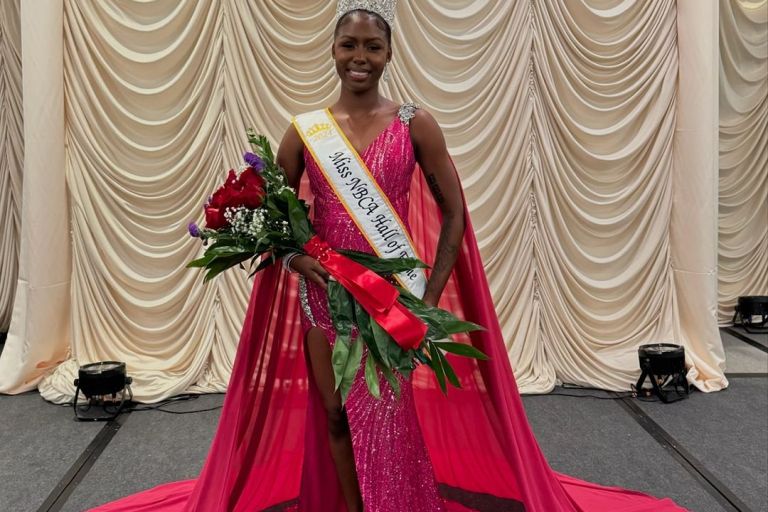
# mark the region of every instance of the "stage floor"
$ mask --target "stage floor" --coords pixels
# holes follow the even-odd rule
[[[553,394],[523,397],[527,414],[542,447],[555,471],[607,485],[617,485],[671,498],[695,512],[768,511],[768,335],[755,335],[734,328],[720,330],[728,358],[729,388],[724,392],[709,394],[694,392],[689,399],[673,404],[645,402],[600,391],[557,388]],[[36,391],[16,396],[0,395],[0,512],[77,511],[162,483],[195,477],[202,465],[219,416],[223,395],[209,395],[169,405],[166,409],[179,412],[214,409],[190,414],[169,414],[153,410],[126,414],[110,424],[74,422],[72,408],[50,405]]]

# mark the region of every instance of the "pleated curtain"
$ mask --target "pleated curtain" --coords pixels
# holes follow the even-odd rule
[[[768,43],[768,1],[720,0],[720,4],[719,131],[719,233],[718,243],[719,321],[726,324],[731,322],[738,296],[768,295]]]
[[[701,10],[692,1],[399,1],[390,78],[382,92],[398,101],[414,100],[437,117],[459,170],[515,373],[523,392],[546,392],[558,381],[625,391],[638,375],[637,346],[647,342],[675,342],[685,344],[692,370],[688,377],[704,391],[725,387],[723,351],[717,330],[717,118],[717,3]],[[249,291],[247,273],[234,271],[203,285],[201,273],[184,267],[202,248],[185,234],[187,222],[201,220],[201,204],[246,149],[245,128],[252,127],[278,142],[292,115],[332,104],[339,90],[330,55],[335,2],[299,0],[170,0],[162,2],[63,0],[62,28],[64,124],[60,141],[64,157],[50,169],[66,177],[71,234],[70,342],[53,336],[48,343],[71,346],[71,357],[50,356],[38,375],[13,370],[7,353],[0,360],[0,392],[15,392],[38,385],[44,398],[61,403],[71,398],[77,365],[105,359],[127,361],[138,400],[155,401],[182,392],[224,391]],[[701,114],[711,117],[712,133],[695,131]],[[704,56],[693,48],[702,36],[713,40]],[[690,191],[681,185],[693,178],[711,185]],[[705,77],[682,91],[682,77]],[[12,326],[8,344],[21,343]],[[21,9],[44,9],[38,0]],[[685,203],[702,199],[702,207],[693,209]]]
[[[10,0],[0,3],[0,223],[1,227],[0,232],[0,332],[7,332],[10,325],[17,280],[20,236],[23,147],[23,129],[21,67],[21,48],[19,0]]]

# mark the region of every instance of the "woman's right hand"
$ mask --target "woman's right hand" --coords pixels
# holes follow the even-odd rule
[[[330,275],[326,269],[313,257],[306,255],[300,255],[293,258],[290,262],[290,268],[294,271],[302,275],[308,280],[317,284],[327,291],[327,282],[330,277]]]

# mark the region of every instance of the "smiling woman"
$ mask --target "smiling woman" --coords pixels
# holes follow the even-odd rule
[[[369,11],[359,9],[347,11],[338,21],[335,29],[332,53],[335,63],[337,72],[341,78],[343,87],[350,87],[352,91],[370,88],[370,81],[377,82],[384,72],[392,57],[391,40],[391,29],[384,19],[378,15]]]
[[[446,376],[461,386],[445,396],[431,374],[418,368],[390,379],[383,371],[357,372],[345,403],[336,389],[332,361],[341,343],[359,346],[358,337],[375,336],[376,326],[359,320],[354,327],[333,322],[329,311],[328,272],[321,262],[307,254],[286,256],[286,266],[298,279],[273,265],[256,278],[218,431],[198,481],[169,484],[97,509],[101,511],[246,511],[257,510],[321,512],[460,512],[494,510],[537,512],[675,512],[683,510],[672,502],[621,489],[601,487],[554,473],[548,466],[528,425],[507,354],[460,184],[440,127],[432,116],[412,103],[398,104],[379,94],[379,80],[392,56],[391,29],[395,3],[386,0],[340,1],[332,54],[341,84],[338,100],[328,108],[298,115],[284,133],[276,159],[295,189],[305,173],[314,199],[314,228],[318,237],[333,249],[383,254],[392,248],[423,257],[431,266],[429,273],[419,273],[412,282],[396,277],[406,290],[486,328],[456,339],[490,356],[487,362],[456,358],[436,350],[421,356],[432,363],[449,357],[456,374]],[[361,367],[381,355],[363,348]],[[362,203],[361,189],[382,200]],[[369,378],[375,381],[379,398],[368,393]],[[290,329],[297,317],[301,323],[301,332]]]

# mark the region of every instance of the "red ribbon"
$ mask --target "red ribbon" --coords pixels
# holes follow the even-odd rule
[[[398,301],[399,293],[395,287],[373,271],[333,250],[328,243],[314,235],[304,246],[305,251],[319,262],[361,305],[378,324],[405,350],[415,349],[422,343],[427,331],[427,326],[416,316]]]

